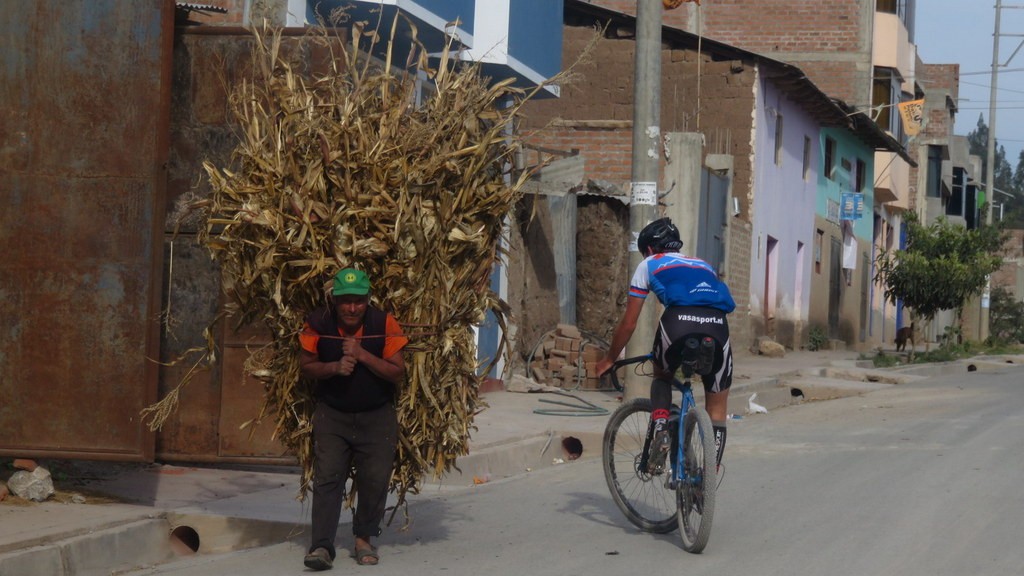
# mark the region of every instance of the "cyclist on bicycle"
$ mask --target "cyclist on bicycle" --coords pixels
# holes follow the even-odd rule
[[[614,332],[607,355],[596,366],[597,374],[603,374],[609,370],[631,337],[647,295],[652,291],[665,307],[656,332],[653,345],[654,377],[651,384],[650,395],[655,433],[654,445],[661,453],[658,459],[663,462],[670,445],[667,423],[671,403],[673,375],[682,363],[682,348],[688,337],[698,335],[703,342],[710,336],[714,345],[714,360],[709,370],[702,370],[700,375],[705,389],[705,407],[712,421],[716,446],[716,463],[720,468],[726,439],[727,399],[732,380],[733,362],[726,315],[736,308],[728,286],[719,279],[713,268],[701,259],[683,256],[679,251],[683,245],[677,228],[667,216],[650,223],[640,232],[637,242],[639,251],[645,258],[638,266],[631,281],[626,309]]]

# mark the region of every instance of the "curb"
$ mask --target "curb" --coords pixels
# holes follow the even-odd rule
[[[165,518],[153,518],[127,522],[116,526],[83,534],[68,536],[51,543],[24,548],[0,555],[0,575],[45,574],[55,576],[71,576],[94,573],[117,573],[142,566],[165,563],[174,557],[169,544],[169,524]]]

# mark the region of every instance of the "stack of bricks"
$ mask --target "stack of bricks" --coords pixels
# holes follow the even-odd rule
[[[605,355],[605,348],[584,338],[576,327],[560,323],[536,348],[529,368],[532,376],[537,382],[566,389],[601,389],[601,383],[596,374],[596,363]]]

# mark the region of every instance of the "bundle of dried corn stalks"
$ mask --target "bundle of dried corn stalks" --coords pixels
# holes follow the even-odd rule
[[[283,49],[280,32],[254,31],[253,80],[240,83],[229,100],[241,132],[230,169],[204,163],[213,194],[195,204],[206,222],[199,238],[220,262],[229,313],[243,323],[260,322],[273,332],[272,347],[251,359],[249,370],[266,385],[262,416],[274,418],[276,435],[297,454],[303,469],[302,495],[311,481],[311,383],[300,378],[297,335],[309,310],[328,303],[324,286],[334,272],[348,265],[366,270],[373,283],[373,302],[398,317],[411,341],[406,351],[407,378],[398,403],[401,432],[398,460],[391,484],[401,503],[427,473],[439,477],[452,468],[457,457],[465,454],[474,416],[481,406],[478,391],[480,379],[472,329],[492,309],[502,323],[506,307],[489,289],[490,272],[499,257],[503,220],[517,201],[528,173],[510,174],[509,167],[521,140],[509,129],[529,96],[506,81],[490,84],[475,65],[462,64],[446,49],[433,67],[422,50],[399,71],[390,67],[390,47],[383,61],[367,59],[364,51],[377,36],[357,23],[346,40],[320,28],[301,42],[330,53],[329,71],[319,75],[302,69],[295,50]],[[432,79],[432,94],[418,104],[416,70]],[[151,416],[167,412],[167,404],[151,406]],[[174,403],[177,389],[164,402]]]

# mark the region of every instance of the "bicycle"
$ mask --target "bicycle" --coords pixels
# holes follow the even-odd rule
[[[709,539],[714,511],[716,488],[716,450],[711,420],[706,411],[695,403],[691,387],[692,364],[683,363],[683,381],[673,378],[673,387],[682,393],[682,407],[673,404],[670,414],[671,460],[669,469],[652,460],[652,441],[654,433],[650,398],[637,398],[623,404],[612,414],[605,429],[603,441],[603,464],[605,477],[614,501],[630,522],[645,532],[668,533],[679,527],[683,549],[692,553],[702,552]],[[613,386],[619,391],[623,390],[616,373],[619,368],[653,359],[651,354],[615,361],[610,372]],[[680,414],[684,415],[683,426],[679,426]]]

